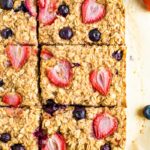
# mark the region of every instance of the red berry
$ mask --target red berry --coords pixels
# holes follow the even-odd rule
[[[36,7],[36,0],[25,0],[25,5],[31,15],[35,17],[37,16],[37,13],[36,10],[37,12]]]
[[[20,69],[21,69],[28,59],[30,55],[31,50],[29,46],[18,46],[10,45],[6,47],[6,52],[7,56],[13,67],[15,69],[18,71]]]
[[[117,130],[118,126],[118,122],[117,118],[116,118],[112,116],[108,113],[104,112],[104,113],[97,114],[93,121],[93,126],[94,134],[97,139],[102,139],[107,137],[111,135]]]
[[[46,72],[47,74],[47,76],[50,81],[50,82],[59,87],[64,87],[69,86],[69,85],[72,80],[73,75],[72,71],[72,67],[69,61],[65,60],[61,60],[52,68],[48,68]]]
[[[57,133],[56,132],[53,136],[52,134],[52,137],[48,139],[47,139],[46,144],[47,145],[43,146],[42,150],[66,150],[66,142],[64,138],[61,134]]]
[[[95,89],[104,96],[106,96],[108,94],[112,78],[112,76],[111,72],[107,69],[104,68],[99,71],[97,70],[93,70],[90,74],[90,81],[94,89]]]
[[[17,107],[21,104],[22,100],[22,98],[20,94],[16,93],[9,93],[5,94],[2,98],[2,101],[7,104],[11,106]]]
[[[98,3],[94,0],[84,0],[83,4],[82,5],[82,19],[83,23],[89,24],[90,23],[94,23],[100,21],[105,15],[105,9],[104,5]]]

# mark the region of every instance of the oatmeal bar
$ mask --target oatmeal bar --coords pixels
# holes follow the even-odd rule
[[[19,0],[15,0],[15,1],[11,3],[11,0],[1,0],[0,5],[0,44],[2,44],[6,45],[11,43],[12,44],[21,44],[36,45],[37,43],[37,36],[36,31],[37,25],[36,16],[37,14],[36,9],[36,5],[30,5],[28,1],[30,0],[24,0],[28,2],[26,2]]]
[[[48,149],[49,149],[55,145],[62,148],[59,149],[68,150],[120,150],[124,150],[126,137],[126,117],[124,108],[103,108],[105,107],[99,108],[91,108],[93,107],[86,108],[79,106],[74,107],[68,107],[65,109],[61,109],[55,112],[51,115],[45,112],[43,114],[43,119],[42,126],[46,133],[47,133],[47,137],[48,138],[43,141],[43,150],[47,148]]]
[[[126,63],[125,59],[126,59],[126,46],[43,46],[41,53],[41,79],[40,84],[42,92],[41,94],[44,104],[49,99],[54,99],[55,102],[61,104],[75,104],[93,106],[97,106],[101,105],[106,106],[125,105],[126,93],[125,75]]]
[[[38,128],[39,126],[40,110],[36,109],[20,108],[0,108],[0,126],[1,124],[0,133],[0,149],[5,150],[38,150],[38,141],[34,134]]]
[[[45,44],[85,44],[89,43],[100,44],[107,44],[105,45],[114,44],[124,44],[125,20],[125,13],[123,4],[122,0],[75,0],[71,1],[65,0],[58,0],[58,4],[56,1],[52,1],[48,0],[45,4],[39,4],[39,21],[40,25],[39,30],[39,42]],[[54,5],[55,7],[50,8]]]
[[[38,84],[38,76],[37,59],[38,61],[37,54],[37,47],[13,45],[10,45],[6,46],[0,45],[0,105],[9,105],[16,106],[20,105],[22,106],[26,105],[30,106],[39,105]]]

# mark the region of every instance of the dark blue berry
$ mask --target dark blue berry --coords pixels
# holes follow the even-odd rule
[[[66,17],[69,13],[70,12],[69,7],[65,4],[61,5],[58,7],[58,12],[61,16]]]
[[[148,105],[144,107],[143,113],[146,118],[150,120],[150,105]]]
[[[16,9],[13,11],[17,12],[21,11],[25,12],[29,12],[28,11],[26,7],[24,2],[22,1],[20,6]]]
[[[94,42],[98,42],[100,40],[101,36],[101,34],[98,29],[95,28],[95,29],[90,30],[89,35],[89,39]]]
[[[1,32],[1,36],[6,39],[7,39],[13,35],[13,31],[9,28],[5,28],[7,29],[3,29]]]
[[[118,51],[114,51],[112,54],[112,57],[116,59],[118,61],[120,61],[122,59],[123,55],[123,51],[119,50],[116,50]]]
[[[44,105],[43,106],[43,110],[48,113],[48,114],[53,115],[53,113],[59,109],[62,109],[66,107],[63,105],[59,105],[55,103],[52,99],[48,99],[46,104]]]
[[[11,140],[11,135],[8,133],[2,133],[0,136],[0,141],[4,142],[5,143],[6,143]]]
[[[80,106],[76,106],[73,112],[73,117],[77,120],[83,119],[86,118],[86,111],[84,107]]]
[[[21,144],[15,144],[11,146],[11,150],[25,150],[25,147]]]
[[[14,4],[13,0],[0,0],[0,5],[2,9],[9,10],[13,8],[13,2]]]
[[[111,148],[110,144],[107,143],[105,144],[102,146],[101,146],[100,150],[111,150]]]
[[[4,84],[4,82],[1,78],[0,80],[0,86],[1,88]]]
[[[69,27],[66,27],[62,28],[59,32],[60,39],[61,38],[66,40],[70,40],[73,36],[73,32],[71,28]]]

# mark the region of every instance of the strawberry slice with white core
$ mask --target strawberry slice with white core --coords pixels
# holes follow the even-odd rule
[[[25,5],[29,12],[31,16],[37,17],[35,16],[37,16],[36,7],[36,0],[25,0]]]
[[[40,7],[40,4],[39,7],[39,17],[38,15],[39,22],[43,24],[44,25],[50,25],[54,22],[57,17],[56,12],[56,8],[57,6],[56,5],[57,1],[55,0],[45,0],[44,4],[45,6],[44,7]]]
[[[57,133],[55,133],[52,137],[47,140],[46,145],[41,149],[44,150],[66,150],[66,142],[64,138],[61,134]]]
[[[85,0],[82,5],[82,22],[86,24],[94,23],[100,21],[105,15],[105,9],[104,5],[97,3],[96,0]]]
[[[44,8],[46,4],[46,0],[39,0],[38,3],[38,4],[40,8]]]
[[[117,118],[116,118],[112,116],[108,113],[104,112],[104,113],[97,114],[93,121],[93,126],[94,134],[97,139],[102,139],[107,137],[111,135],[117,130],[118,126],[118,122]]]
[[[110,71],[109,70],[109,69],[102,68],[100,71],[96,70],[92,71],[90,74],[90,81],[94,89],[95,89],[104,96],[106,96],[108,94],[112,78],[112,75]]]
[[[53,55],[50,51],[46,50],[42,50],[41,55],[40,55],[42,59],[47,60],[53,57]]]
[[[18,46],[10,45],[6,47],[6,52],[7,56],[13,67],[15,69],[18,71],[19,69],[23,67],[23,66],[27,61],[30,55],[31,49],[29,46]]]
[[[22,98],[20,94],[16,93],[9,93],[5,94],[2,98],[2,101],[7,104],[14,107],[18,107],[21,103],[22,102]]]
[[[72,80],[73,75],[72,70],[72,68],[70,62],[66,60],[61,60],[52,68],[48,68],[47,71],[47,76],[50,81],[50,82],[59,87],[65,87],[69,85]]]

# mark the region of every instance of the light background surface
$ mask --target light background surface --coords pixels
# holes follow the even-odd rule
[[[144,106],[149,104],[150,106],[150,11],[146,10],[142,1],[143,0],[125,0],[126,12],[126,43],[128,48],[127,57],[127,106],[128,104],[127,113],[127,139],[126,150],[150,150],[150,120],[148,120],[144,119],[142,112],[142,110]]]

